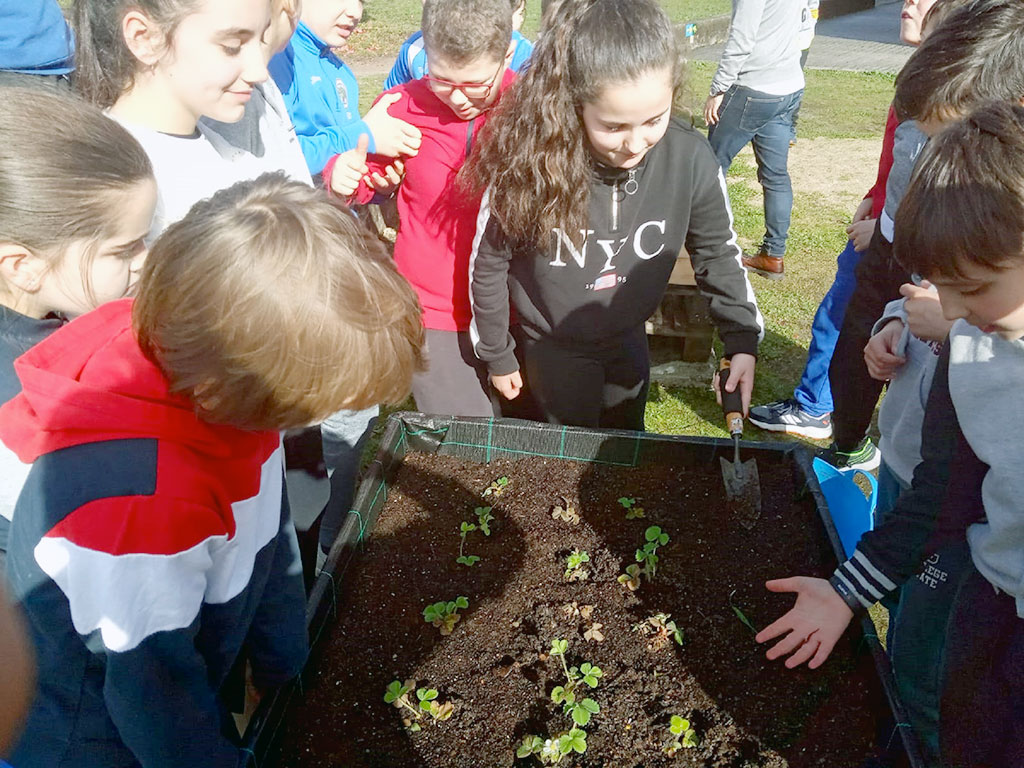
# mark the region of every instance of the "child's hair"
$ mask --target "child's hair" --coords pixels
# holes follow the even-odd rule
[[[453,64],[460,65],[485,57],[499,61],[503,59],[510,44],[512,32],[512,10],[506,0],[426,0],[423,6],[422,19],[422,29],[424,45],[428,55],[438,56]]]
[[[322,192],[277,173],[234,185],[195,205],[185,218],[170,226],[153,246],[140,277],[132,318],[142,349],[167,375],[173,391],[191,396],[202,419],[252,429],[283,429],[316,423],[337,410],[403,400],[410,390],[412,373],[423,369],[423,330],[416,296],[380,243],[344,208],[335,207]]]
[[[955,119],[964,116],[976,106],[989,101],[1020,102],[1024,94],[1024,4],[1020,0],[975,0],[975,2],[953,11],[927,38],[911,56],[897,77],[894,104],[898,116],[903,120]]]
[[[965,119],[946,128],[930,141],[921,156],[895,219],[894,257],[908,270],[928,278],[939,275],[952,278],[963,277],[962,265],[973,264],[996,270],[1011,260],[1024,260],[1024,108],[1004,102],[994,102],[979,108]]]
[[[203,0],[75,0],[73,22],[76,35],[76,69],[72,76],[73,85],[80,94],[89,101],[103,108],[111,107],[122,94],[131,88],[140,63],[130,51],[123,37],[121,26],[122,18],[129,9],[141,10],[158,25],[169,44],[178,25],[184,18],[198,9]]]
[[[56,267],[71,243],[86,242],[82,274],[86,296],[92,298],[89,263],[94,254],[88,244],[113,237],[119,222],[117,211],[123,201],[116,196],[130,193],[136,185],[154,176],[147,154],[125,128],[80,99],[53,91],[14,87],[0,87],[0,102],[3,106],[3,118],[0,122],[0,241],[16,243]],[[0,295],[11,290],[0,281]]]
[[[682,81],[682,62],[675,30],[656,0],[553,0],[546,12],[530,64],[500,101],[460,177],[466,188],[478,193],[490,188],[490,208],[513,243],[541,245],[556,226],[566,232],[577,232],[586,225],[591,161],[581,117],[581,106],[598,98],[606,86],[637,80],[650,72],[669,68],[673,90],[677,91]]]
[[[970,4],[976,0],[937,0],[927,12],[921,23],[921,27],[922,35],[930,34],[938,28],[952,12]]]

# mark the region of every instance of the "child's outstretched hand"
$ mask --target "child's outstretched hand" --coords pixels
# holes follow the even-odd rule
[[[854,244],[855,252],[863,252],[869,245],[874,231],[875,223],[875,219],[871,218],[868,218],[855,221],[846,227],[846,232],[849,238]]]
[[[853,613],[828,581],[820,578],[795,577],[765,582],[767,589],[773,592],[795,592],[797,596],[795,607],[756,635],[755,640],[760,644],[782,636],[781,640],[770,648],[765,655],[770,661],[788,655],[785,664],[786,668],[794,668],[807,661],[808,667],[813,670],[823,664],[853,617]]]
[[[403,156],[411,157],[417,154],[421,141],[421,133],[419,129],[404,121],[389,115],[387,108],[401,99],[403,95],[396,93],[383,95],[371,108],[363,118],[371,130],[375,144],[375,153],[391,157]]]
[[[358,140],[357,148],[343,153],[339,155],[331,175],[330,184],[332,193],[346,199],[354,194],[360,182],[368,172],[366,160],[369,143],[369,135],[361,134]]]
[[[507,375],[491,375],[490,380],[493,387],[507,400],[513,400],[519,395],[523,387],[523,380],[519,370]]]
[[[872,378],[881,381],[889,381],[897,370],[906,362],[905,358],[896,354],[898,343],[903,334],[903,322],[898,318],[894,318],[878,332],[872,336],[864,349],[864,357],[867,368]]]
[[[948,334],[953,323],[944,317],[938,295],[931,287],[931,283],[925,280],[919,286],[912,283],[903,284],[900,288],[901,295],[905,297],[904,307],[907,314],[907,322],[911,332],[918,338],[927,341],[942,342]]]

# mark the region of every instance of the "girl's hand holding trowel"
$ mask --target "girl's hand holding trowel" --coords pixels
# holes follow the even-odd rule
[[[730,372],[726,385],[726,392],[732,392],[739,388],[744,416],[748,415],[754,381],[756,357],[745,353],[735,353],[729,361]],[[718,405],[722,404],[721,388],[719,375],[717,371],[712,379]]]

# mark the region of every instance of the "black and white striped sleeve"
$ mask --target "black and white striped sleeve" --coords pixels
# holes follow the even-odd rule
[[[960,487],[963,483],[951,482],[951,467],[956,464],[978,462],[963,437],[950,396],[948,383],[949,345],[947,340],[938,361],[922,427],[921,462],[915,470],[911,489],[903,494],[882,525],[865,533],[852,556],[837,568],[829,581],[854,612],[864,611],[884,596],[893,591],[914,574],[937,543],[936,532],[953,532],[959,534],[981,514],[979,493],[976,501]],[[981,484],[969,478],[966,483],[976,489]]]

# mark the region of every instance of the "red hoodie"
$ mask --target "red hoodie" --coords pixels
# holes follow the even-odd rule
[[[0,439],[32,468],[19,497],[12,525],[7,565],[11,587],[28,616],[38,654],[39,694],[13,758],[20,765],[64,765],[64,755],[83,768],[140,763],[153,766],[175,754],[178,765],[237,766],[240,751],[221,734],[216,693],[243,645],[251,649],[254,673],[275,686],[298,672],[306,657],[306,635],[301,570],[294,561],[295,535],[283,501],[283,462],[279,435],[202,422],[188,399],[170,392],[167,377],[143,355],[131,325],[132,301],[126,299],[107,304],[65,325],[14,362],[23,391],[0,408]]]
[[[480,199],[455,194],[455,177],[465,161],[477,134],[487,117],[487,112],[469,121],[460,120],[430,89],[425,80],[414,80],[387,91],[405,96],[387,109],[390,114],[419,128],[422,133],[422,142],[417,156],[405,160],[405,176],[397,194],[400,228],[394,250],[395,264],[417,292],[423,311],[423,325],[429,329],[456,331],[468,329],[471,318],[468,281],[469,258],[475,233]],[[370,173],[379,172],[395,160],[372,154],[368,159]],[[373,191],[363,184],[355,195],[356,201],[366,204],[373,196]],[[515,78],[514,71],[506,70],[500,86],[503,92]],[[324,183],[329,189],[334,160],[324,170]]]

